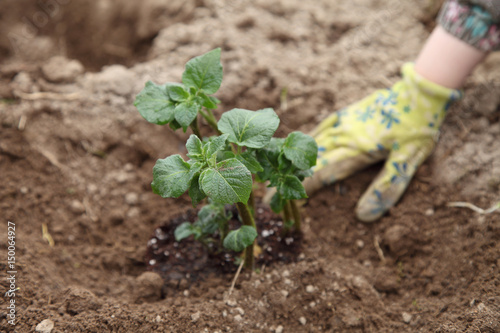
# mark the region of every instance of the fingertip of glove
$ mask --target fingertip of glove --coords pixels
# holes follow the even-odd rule
[[[369,209],[365,209],[362,207],[358,207],[356,210],[356,216],[359,221],[366,223],[371,223],[375,222],[381,218],[385,212],[386,211],[380,212],[378,212],[374,213],[373,210]]]
[[[355,213],[357,218],[361,221],[365,223],[372,223],[376,221],[382,217],[389,209],[389,208],[393,206],[383,199],[382,194],[377,190],[372,191],[367,191],[359,201],[356,207]]]

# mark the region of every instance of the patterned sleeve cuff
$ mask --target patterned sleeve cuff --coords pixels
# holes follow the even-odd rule
[[[500,26],[498,22],[495,22],[491,14],[485,8],[475,5],[465,5],[460,3],[456,0],[448,0],[443,6],[439,14],[438,19],[439,24],[446,30],[453,35],[480,50],[485,51],[494,51],[500,49]]]

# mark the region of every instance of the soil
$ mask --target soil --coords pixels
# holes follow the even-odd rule
[[[225,78],[217,97],[223,101],[217,115],[236,106],[248,109],[273,107],[281,117],[279,137],[298,129],[306,132],[328,114],[398,80],[400,65],[415,58],[429,33],[435,9],[426,7],[427,1],[412,2],[365,0],[346,1],[250,0],[143,1],[134,6],[128,1],[25,1],[6,0],[0,4],[0,172],[1,252],[7,254],[7,221],[16,223],[16,326],[7,323],[7,296],[0,299],[0,332],[31,332],[51,320],[57,332],[500,332],[500,213],[482,215],[465,208],[448,207],[448,202],[463,201],[487,208],[499,201],[500,181],[500,94],[500,55],[492,54],[467,81],[464,100],[453,107],[443,126],[440,141],[432,157],[421,167],[399,204],[377,223],[363,224],[354,217],[355,203],[380,169],[378,165],[313,194],[303,209],[305,220],[301,252],[294,263],[276,262],[260,267],[260,273],[243,273],[229,296],[232,275],[211,275],[197,281],[183,280],[166,287],[160,275],[149,271],[145,259],[148,241],[157,227],[191,209],[189,198],[163,199],[151,193],[152,168],[157,158],[186,151],[183,145],[189,134],[146,123],[132,105],[134,97],[148,79],[160,83],[179,80],[185,61],[220,45]],[[2,278],[2,293],[10,289],[7,280]],[[3,254],[2,277],[9,268]]]

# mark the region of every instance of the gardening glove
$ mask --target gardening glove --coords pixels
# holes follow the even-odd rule
[[[379,218],[399,200],[417,169],[431,153],[438,139],[439,129],[452,102],[462,97],[461,91],[443,87],[427,80],[417,74],[412,63],[407,63],[402,68],[402,79],[393,85],[391,89],[381,90],[354,104],[329,116],[311,133],[318,145],[318,156],[313,175],[303,183],[309,195],[321,187],[344,178],[374,163],[386,159],[384,167],[357,204],[356,215],[361,221],[371,222]]]

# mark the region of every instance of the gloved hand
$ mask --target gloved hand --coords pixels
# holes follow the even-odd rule
[[[400,199],[417,169],[432,152],[439,135],[439,129],[452,102],[461,98],[461,91],[446,88],[429,81],[416,74],[413,63],[407,63],[402,68],[402,79],[393,85],[391,89],[377,91],[366,98],[344,109],[332,114],[321,123],[311,134],[318,144],[319,150],[317,163],[313,176],[305,180],[304,185],[309,195],[323,186],[344,178],[376,162],[387,159],[383,169],[359,201],[356,210],[357,217],[364,222],[370,222],[379,218]]]

